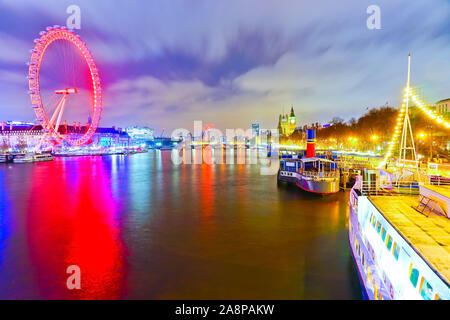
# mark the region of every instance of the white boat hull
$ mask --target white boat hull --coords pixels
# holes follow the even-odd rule
[[[339,192],[339,178],[331,179],[318,180],[310,178],[303,177],[300,174],[296,180],[296,185],[303,190],[309,192],[321,194],[331,194]]]

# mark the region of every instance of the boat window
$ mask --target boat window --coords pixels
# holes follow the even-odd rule
[[[417,285],[418,280],[419,276],[419,271],[413,267],[411,262],[410,269],[410,280],[413,286],[416,287]]]
[[[375,217],[374,215],[372,222],[373,227],[375,227],[375,221],[376,223]]]
[[[378,221],[377,223],[377,228],[376,226],[377,233],[380,233],[381,229],[381,225]]]
[[[399,254],[399,245],[398,247],[397,243],[394,242],[394,245],[393,254],[396,260],[398,260]]]
[[[392,239],[389,234],[387,237],[387,245],[386,245],[388,250],[390,251],[392,246]]]
[[[315,163],[313,162],[305,162],[304,165],[304,169],[307,170],[311,170],[316,169]]]
[[[424,299],[425,300],[432,300],[433,294],[433,289],[431,285],[424,279],[424,282],[422,288],[421,295]]]
[[[386,236],[386,231],[383,227],[382,229],[381,237],[384,243]]]

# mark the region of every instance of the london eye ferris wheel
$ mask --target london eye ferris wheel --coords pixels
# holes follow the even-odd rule
[[[92,55],[83,40],[71,30],[63,26],[46,27],[46,31],[40,32],[40,37],[34,40],[35,45],[31,52],[28,71],[29,93],[35,114],[44,131],[43,138],[39,144],[38,149],[44,140],[53,144],[63,144],[71,146],[80,146],[89,144],[99,124],[102,108],[102,90],[100,76]],[[66,124],[74,123],[71,127]]]

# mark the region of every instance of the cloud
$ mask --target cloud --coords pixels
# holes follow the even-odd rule
[[[25,84],[25,88],[27,83],[26,77],[26,74],[21,72],[17,72],[6,70],[0,69],[0,83],[8,84],[16,86],[17,85],[21,85]]]
[[[148,76],[144,76],[137,79],[129,80],[121,80],[109,87],[106,93],[105,106],[105,112],[110,106],[111,108],[107,111],[112,119],[127,116],[131,113],[140,113],[139,120],[146,122],[151,122],[155,120],[159,122],[165,119],[168,123],[174,121],[180,125],[190,118],[191,120],[200,119],[204,105],[216,95],[220,93],[221,89],[209,87],[197,80],[187,81],[177,81],[165,82],[153,77]]]
[[[0,43],[3,44],[0,51],[0,63],[25,64],[29,59],[29,50],[33,47],[31,42],[27,42],[10,35],[0,30]]]

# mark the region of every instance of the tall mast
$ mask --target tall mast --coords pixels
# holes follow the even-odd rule
[[[408,71],[406,91],[405,112],[401,142],[399,156],[399,160],[405,164],[405,160],[407,160],[407,150],[411,150],[411,160],[417,161],[415,147],[413,135],[410,121],[409,116],[409,98],[411,94],[410,82],[411,72],[411,53],[408,56]],[[408,137],[410,141],[410,146],[408,146]]]
[[[411,54],[408,54],[408,71],[407,86],[408,92],[410,88],[410,84],[411,68]],[[409,101],[409,97],[408,100],[406,101]]]

